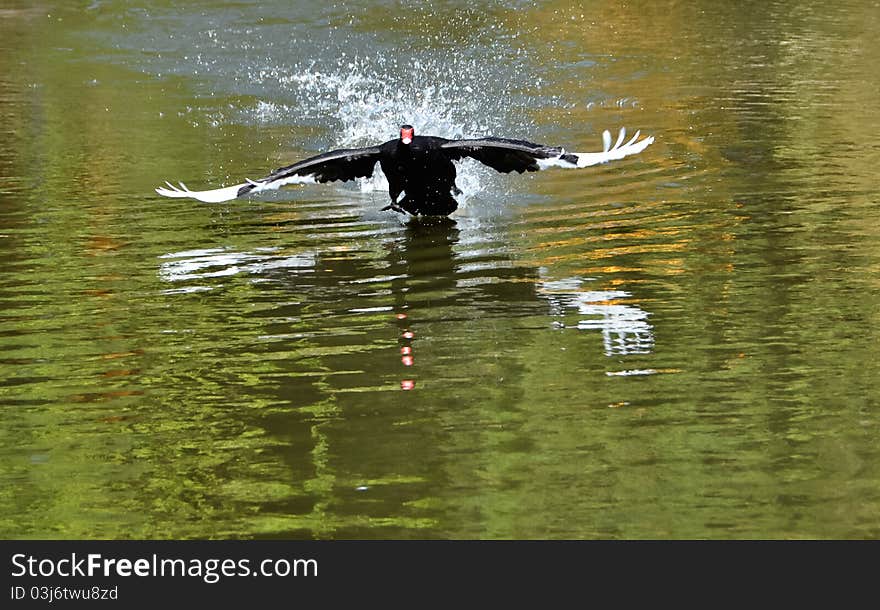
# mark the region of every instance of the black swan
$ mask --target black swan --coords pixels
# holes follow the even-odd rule
[[[652,136],[638,140],[639,132],[624,144],[626,130],[622,127],[616,142],[612,147],[610,133],[606,130],[603,134],[604,150],[596,153],[570,153],[559,147],[552,147],[521,140],[492,137],[453,140],[435,136],[416,136],[411,125],[403,125],[400,129],[400,137],[372,147],[330,151],[276,170],[263,178],[223,188],[203,191],[191,191],[182,182],[179,189],[166,182],[169,188],[157,188],[156,193],[169,197],[188,197],[212,204],[294,183],[344,181],[371,177],[377,161],[388,181],[391,203],[384,208],[413,215],[450,215],[459,205],[453,196],[462,192],[455,186],[456,170],[453,162],[468,156],[502,173],[542,170],[551,167],[580,168],[619,159],[642,151],[655,140]]]

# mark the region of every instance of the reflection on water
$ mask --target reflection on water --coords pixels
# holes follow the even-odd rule
[[[880,241],[876,170],[878,15],[872,3],[770,2],[751,12],[715,3],[497,3],[480,9],[456,0],[442,5],[407,2],[389,12],[387,4],[215,3],[137,8],[112,0],[82,8],[59,2],[3,11],[0,34],[0,335],[0,533],[7,537],[114,538],[656,538],[879,537],[880,480],[878,356]],[[520,136],[577,150],[593,150],[602,130],[622,126],[658,137],[644,156],[582,171],[499,176],[474,163],[462,167],[463,204],[451,220],[409,221],[379,211],[386,199],[379,183],[312,185],[222,206],[158,199],[152,187],[173,175],[193,185],[228,184],[330,148],[384,141],[405,121],[427,134]]]
[[[635,306],[621,303],[632,296],[624,291],[581,291],[583,280],[579,278],[543,282],[540,288],[550,303],[552,315],[565,318],[567,309],[574,309],[581,316],[587,316],[576,321],[576,329],[601,331],[605,354],[609,356],[635,354],[647,354],[652,351],[654,343],[652,327],[647,320],[649,313]]]
[[[227,276],[241,273],[259,276],[266,271],[274,269],[294,269],[298,272],[306,272],[315,265],[315,257],[307,254],[291,256],[274,255],[277,249],[259,249],[254,253],[238,253],[218,248],[185,251],[162,255],[160,259],[166,259],[159,265],[159,276],[166,282],[182,282],[197,279]],[[190,291],[211,288],[207,287],[189,286],[182,291]]]

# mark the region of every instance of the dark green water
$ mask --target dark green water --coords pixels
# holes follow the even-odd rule
[[[0,459],[0,537],[23,538],[868,538],[880,537],[880,191],[879,6],[877,2],[662,3],[472,2],[335,4],[130,2],[88,2],[5,2],[0,8]],[[244,201],[213,205],[157,197],[152,190],[168,178],[199,188],[230,184],[321,151],[389,140],[405,120],[425,134],[523,137],[576,150],[599,150],[602,129],[640,129],[657,141],[639,156],[596,168],[504,177],[467,163],[462,169],[464,204],[448,223],[408,223],[380,209],[387,197],[378,185],[309,185]]]

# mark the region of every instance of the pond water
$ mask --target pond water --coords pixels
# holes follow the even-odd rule
[[[0,7],[0,466],[0,537],[21,538],[868,538],[880,537],[880,204],[879,5],[876,1],[719,3],[421,2],[301,3],[280,2],[18,2]],[[460,166],[461,208],[446,222],[415,222],[381,210],[387,197],[380,177],[360,184],[307,185],[219,205],[159,197],[152,190],[169,178],[199,189],[233,184],[322,151],[390,140],[405,121],[425,135],[520,137],[581,151],[601,150],[601,131],[623,126],[657,138],[641,155],[594,168],[502,176],[471,162]]]

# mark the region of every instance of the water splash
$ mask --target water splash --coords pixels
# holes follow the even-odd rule
[[[336,147],[357,147],[371,145],[395,138],[402,123],[414,124],[417,133],[453,138],[479,137],[495,133],[522,135],[533,131],[531,123],[523,119],[511,123],[510,108],[519,105],[513,101],[518,94],[497,74],[487,74],[486,67],[481,61],[459,57],[449,64],[434,57],[404,61],[388,56],[341,58],[329,69],[320,69],[314,64],[293,69],[279,67],[260,71],[256,78],[268,86],[274,80],[283,89],[280,95],[292,100],[280,107],[296,110],[298,122],[315,122],[333,134],[331,140]],[[462,202],[475,195],[497,189],[499,185],[492,173],[474,161],[459,164],[458,186],[463,190]],[[360,179],[359,186],[362,191],[386,191],[388,184],[381,172],[376,172],[372,179]],[[279,108],[279,103],[260,101],[251,114],[259,118],[265,116],[266,108]]]

